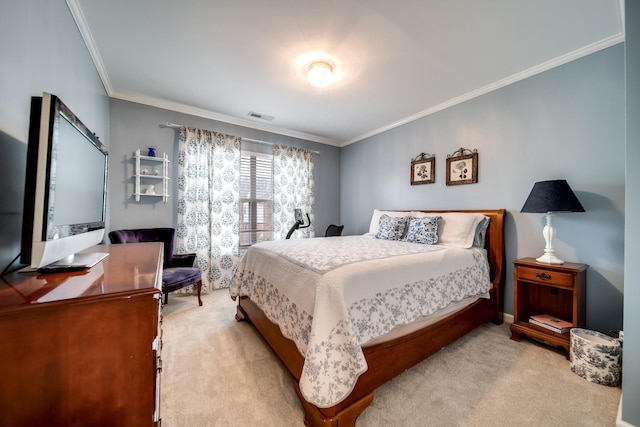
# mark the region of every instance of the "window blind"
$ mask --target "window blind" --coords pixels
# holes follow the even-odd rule
[[[272,213],[273,187],[273,170],[272,155],[253,152],[243,151],[241,155],[240,186],[240,228],[239,232],[240,242],[240,248],[245,248],[262,241],[271,240],[273,236]]]

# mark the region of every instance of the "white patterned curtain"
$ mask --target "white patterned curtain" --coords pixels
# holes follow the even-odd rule
[[[274,239],[284,239],[290,228],[295,223],[294,208],[300,208],[306,221],[306,216],[308,212],[311,222],[311,227],[297,230],[290,238],[302,238],[315,237],[314,222],[314,174],[314,155],[313,151],[283,145],[273,144],[273,184],[274,188],[273,201],[273,230]]]
[[[239,260],[239,191],[240,169],[240,138],[204,130],[181,127],[179,138],[178,165],[178,212],[176,236],[176,253],[196,253],[199,267],[203,272],[203,291],[230,286],[232,274]]]

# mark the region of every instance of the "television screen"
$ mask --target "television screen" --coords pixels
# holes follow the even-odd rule
[[[58,97],[44,92],[43,97],[33,97],[32,104],[27,159],[21,262],[35,268],[57,262],[72,265],[84,265],[85,260],[75,259],[77,253],[102,241],[104,234],[106,207],[107,149],[99,140]]]
[[[59,123],[55,157],[55,200],[51,207],[53,211],[53,221],[48,233],[50,237],[74,234],[74,230],[67,228],[73,225],[87,224],[87,226],[104,222],[104,215],[103,204],[105,175],[104,170],[105,155],[92,144],[88,144],[85,136],[67,120],[66,115],[61,115],[62,119]]]

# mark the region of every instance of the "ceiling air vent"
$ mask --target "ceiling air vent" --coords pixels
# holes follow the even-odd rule
[[[274,120],[274,117],[251,111],[247,114],[247,115],[252,118],[260,119],[263,120],[270,121]]]

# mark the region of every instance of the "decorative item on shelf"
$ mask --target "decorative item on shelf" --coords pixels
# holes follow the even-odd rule
[[[154,157],[156,156],[155,149],[154,147],[149,147],[148,150],[148,156],[150,157]]]
[[[477,183],[478,154],[477,149],[472,150],[461,148],[450,155],[447,155],[446,164],[446,186]]]
[[[157,194],[155,192],[154,185],[149,185],[146,189],[145,194],[148,195],[153,195]]]
[[[422,153],[411,160],[411,185],[415,185],[433,183],[435,182],[435,156],[426,153]]]
[[[555,212],[585,212],[585,210],[572,190],[566,180],[551,180],[536,182],[520,212],[527,213],[546,213],[546,224],[543,229],[543,234],[546,244],[543,255],[536,259],[537,262],[547,264],[564,264],[564,261],[557,257],[553,245],[553,240],[555,236],[555,231],[552,218]]]
[[[147,175],[149,174],[149,170],[145,168],[142,168],[140,173],[142,174],[140,175]]]
[[[155,176],[159,176],[160,174],[160,172],[156,169],[155,171],[154,169],[154,174]]]

